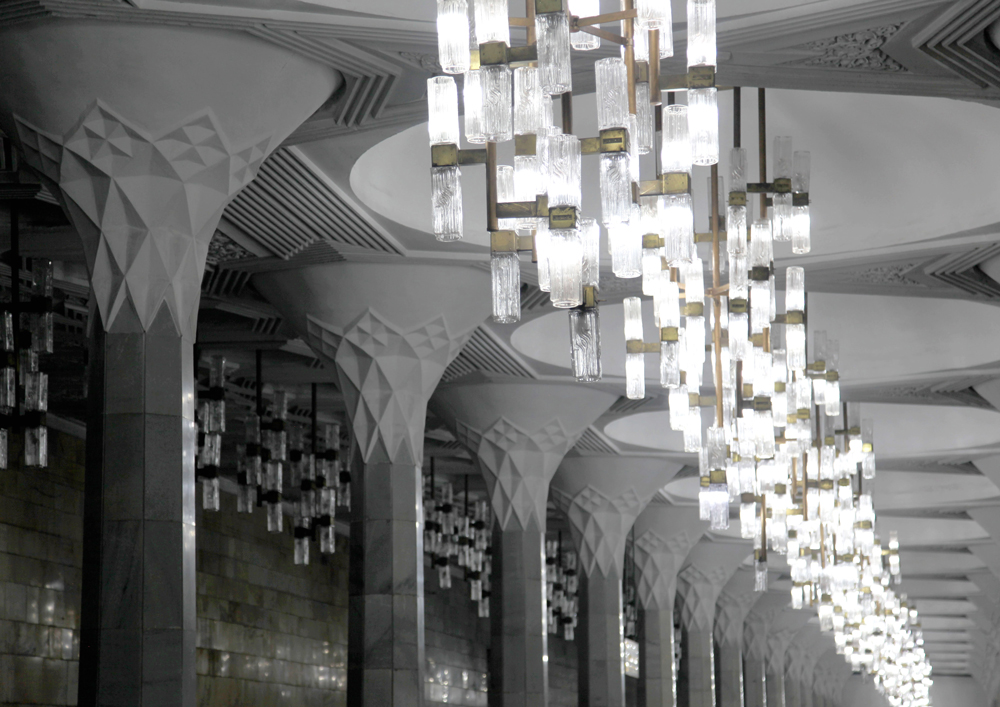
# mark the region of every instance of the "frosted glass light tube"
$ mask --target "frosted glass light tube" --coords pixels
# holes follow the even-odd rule
[[[517,253],[491,253],[493,320],[498,323],[513,323],[520,320],[520,265]]]
[[[574,135],[559,135],[549,135],[548,142],[548,198],[550,207],[563,206],[571,206],[581,209],[581,151],[579,139]]]
[[[790,241],[792,236],[792,193],[776,193],[773,197],[774,238],[779,241]],[[792,179],[792,138],[787,136],[777,136],[774,141],[774,179]]]
[[[449,76],[439,76],[428,79],[427,83],[429,116],[428,125],[429,138],[431,146],[442,144],[458,144],[460,136],[458,120],[458,104],[457,89],[454,79]]]
[[[608,236],[612,262],[612,269],[616,277],[623,279],[635,278],[641,276],[642,242],[642,234],[636,226],[631,224],[615,224],[608,227]]]
[[[562,94],[572,90],[572,82],[570,58],[570,40],[569,17],[563,12],[536,14],[536,29],[538,64],[541,74],[542,91],[550,95]]]
[[[671,266],[675,267],[683,263],[690,262],[694,252],[694,219],[691,195],[687,194],[679,195],[665,195],[659,198],[659,208],[662,233],[664,240],[664,254]]]
[[[475,0],[474,4],[475,12],[475,25],[476,39],[480,45],[491,42],[502,42],[510,46],[509,19],[508,4],[507,0]]]
[[[654,109],[650,102],[650,87],[648,83],[637,83],[636,88],[636,94],[637,112],[635,116],[636,128],[630,136],[637,147],[639,154],[648,154],[654,149],[655,122]],[[633,181],[638,181],[635,175]]]
[[[671,5],[669,0],[637,0],[636,4],[638,29],[646,30],[659,29],[669,34],[672,30]]]
[[[599,322],[599,311],[596,307],[592,308],[574,308],[570,312],[571,357],[575,379],[582,382],[592,382],[600,380],[602,376],[600,327]]]
[[[628,123],[627,119],[629,112],[627,74],[624,60],[619,57],[612,57],[595,61],[596,95],[597,107],[598,129],[621,128],[627,127]]]
[[[664,173],[673,172],[690,172],[692,167],[692,152],[688,120],[688,107],[680,104],[671,106],[664,106],[662,112],[661,168]]]
[[[792,206],[791,223],[791,235],[793,254],[805,254],[811,251],[811,229],[809,205]],[[809,151],[797,151],[793,153],[792,187],[794,193],[808,193],[810,186],[810,177],[811,157]]]
[[[692,149],[692,160],[694,164],[704,166],[719,163],[719,116],[717,88],[713,88],[693,89],[688,90],[688,99],[690,134]]]
[[[771,225],[769,221],[761,219],[754,222],[751,230],[750,253],[750,259],[749,264],[751,268],[756,267],[769,267],[773,257],[773,251]]]
[[[600,0],[571,0],[569,4],[569,8],[572,15],[583,18],[596,16],[600,14]],[[601,41],[599,37],[583,32],[576,32],[571,34],[571,42],[572,48],[581,51],[587,51],[597,49],[601,46]]]
[[[512,113],[512,73],[508,65],[490,65],[480,68],[480,74],[482,85],[483,109],[483,134],[487,141],[502,142],[512,139],[513,132]]]
[[[549,261],[550,243],[551,242],[547,219],[545,219],[539,224],[535,234],[535,247],[538,259],[537,266],[539,289],[544,292],[550,292],[551,286],[551,273]]]
[[[699,66],[715,66],[717,62],[716,33],[716,5],[715,0],[688,0],[687,5],[687,53],[688,67]]]
[[[439,43],[439,63],[445,72],[451,74],[461,74],[470,69],[470,61],[468,4],[466,0],[437,0],[437,31]]]
[[[629,399],[642,399],[645,394],[644,354],[640,353],[626,353],[626,394]],[[626,341],[639,340],[643,339],[641,300],[637,297],[624,298],[623,304],[624,310],[624,332]]]
[[[456,166],[432,167],[432,214],[433,228],[436,239],[443,242],[457,241],[463,237],[463,214],[461,180],[460,168]]]
[[[483,103],[481,69],[465,72],[463,84],[464,126],[466,139],[470,144],[484,144],[486,140],[483,130]]]
[[[550,279],[550,295],[553,306],[557,308],[569,308],[579,306],[582,301],[583,249],[580,229],[556,229],[550,231],[549,257]]]
[[[804,281],[805,275],[803,267],[793,266],[786,269],[786,278],[785,301],[786,312],[805,310],[805,298]]]
[[[600,154],[600,184],[602,215],[602,221],[607,227],[616,224],[626,223],[630,220],[632,211],[632,197],[631,156],[627,152]]]
[[[514,201],[535,201],[536,197],[540,191],[539,159],[537,155],[516,156],[514,158]],[[536,217],[527,217],[516,220],[516,228],[530,230],[535,228],[538,220]]]
[[[583,217],[580,221],[580,228],[583,251],[583,262],[582,285],[598,287],[599,283],[600,233],[600,227],[595,219]]]
[[[541,89],[539,69],[533,67],[519,67],[514,70],[514,134],[518,135],[529,134],[539,134],[542,130],[544,123],[543,101],[545,97]]]

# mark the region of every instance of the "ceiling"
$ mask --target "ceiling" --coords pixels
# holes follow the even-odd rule
[[[768,135],[791,134],[813,160],[813,251],[800,259],[778,248],[777,271],[794,262],[805,266],[811,326],[840,340],[844,398],[865,402],[866,415],[874,417],[879,474],[875,493],[881,531],[898,530],[902,547],[903,590],[918,599],[932,662],[941,675],[976,675],[975,638],[993,620],[983,599],[1000,575],[1000,517],[1000,317],[1000,140],[1000,52],[982,40],[982,22],[1000,17],[1000,6],[985,0],[762,0],[751,7],[740,0],[719,0],[719,83],[768,88]],[[333,97],[264,164],[256,181],[231,204],[213,241],[203,285],[198,344],[203,353],[225,353],[233,364],[231,417],[236,424],[253,399],[253,351],[263,349],[265,381],[291,390],[297,414],[308,414],[310,383],[318,383],[323,417],[345,414],[335,378],[254,285],[254,276],[334,262],[400,262],[404,259],[489,268],[482,169],[465,168],[465,240],[441,245],[430,235],[429,178],[423,82],[437,69],[433,4],[380,0],[135,0],[130,4],[103,3],[101,20],[178,16],[187,24],[215,22],[320,58],[342,73],[349,89]],[[569,378],[566,314],[552,309],[537,289],[534,267],[523,262],[523,317],[519,325],[482,324],[444,376],[445,382],[478,371],[527,379],[562,380]],[[57,259],[63,353],[83,359],[87,284],[77,237],[45,191],[24,217],[25,254]],[[589,429],[576,448],[579,453],[655,454],[696,464],[667,424],[667,406],[651,362],[646,400],[618,402]],[[615,280],[603,262],[601,310],[606,388],[623,395],[622,297],[638,293],[638,280]],[[485,489],[463,450],[438,419],[429,418],[425,448],[445,477],[471,478],[470,492],[479,496]],[[578,133],[596,131],[591,62],[592,57],[576,56],[574,112]],[[72,365],[53,377],[53,409],[83,419],[83,384]],[[742,131],[754,165],[756,158],[756,91],[744,90]],[[697,482],[683,472],[665,488],[662,501],[693,504]],[[88,2],[60,2],[61,17],[88,16]],[[721,99],[722,126],[732,123],[731,92]],[[696,199],[703,200],[708,171],[697,168]],[[596,179],[584,184],[585,204],[597,199]],[[684,27],[677,25],[676,53],[683,58]],[[664,73],[684,71],[677,58],[664,62]],[[731,143],[731,131],[723,128],[723,155]],[[500,161],[511,160],[509,146],[500,146]],[[675,17],[684,17],[683,2],[674,0]],[[601,0],[611,11],[618,0]]]

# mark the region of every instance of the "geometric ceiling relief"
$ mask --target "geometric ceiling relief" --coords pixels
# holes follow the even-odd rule
[[[883,51],[881,47],[894,35],[899,31],[903,24],[894,24],[837,36],[790,48],[790,50],[802,50],[817,53],[817,56],[785,62],[789,65],[814,66],[871,71],[905,72],[906,68]]]
[[[946,4],[940,15],[913,37],[913,44],[940,64],[980,88],[995,87],[1000,88],[1000,53],[987,36],[987,30],[1000,16],[1000,5],[994,0],[967,0],[963,2]]]
[[[26,162],[47,180],[53,193],[57,193],[82,239],[96,302],[105,330],[147,331],[166,313],[177,334],[195,338],[200,287],[211,240],[226,204],[253,179],[269,150],[270,136],[237,148],[231,147],[209,108],[154,136],[127,120],[100,101],[95,101],[63,138],[44,132],[14,116]]]
[[[501,416],[486,430],[476,430],[459,419],[455,422],[457,438],[473,453],[476,464],[486,480],[497,522],[501,530],[525,530],[532,527],[544,529],[549,484],[563,458],[576,441],[577,435],[570,434],[558,419],[552,419],[535,431],[527,431]]]
[[[364,463],[390,463],[420,466],[423,462],[424,427],[427,401],[436,387],[445,369],[464,344],[468,336],[453,336],[443,315],[406,332],[398,328],[370,308],[343,330],[307,315],[307,342],[320,358],[335,364],[338,381]]]
[[[634,526],[634,559],[639,576],[637,592],[642,607],[663,610],[672,610],[676,592],[676,577],[688,553],[702,535],[708,524],[698,520],[697,509],[674,507],[653,501],[638,517]]]

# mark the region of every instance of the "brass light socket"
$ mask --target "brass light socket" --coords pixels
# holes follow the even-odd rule
[[[564,12],[563,0],[535,0],[535,14],[546,14],[560,12]]]
[[[441,167],[454,166],[458,165],[458,156],[459,150],[457,144],[438,144],[431,146],[431,159],[432,167]]]
[[[479,45],[480,62],[481,66],[500,65],[509,64],[509,48],[505,42],[487,42]]]
[[[689,89],[711,88],[716,86],[716,71],[714,66],[697,66],[689,68],[687,76],[687,84]]]
[[[735,191],[729,193],[729,197],[728,204],[731,206],[746,206],[747,200],[746,191]]]
[[[548,212],[549,216],[549,227],[554,230],[563,229],[576,229],[578,221],[577,208],[570,206],[562,207],[550,207]]]
[[[518,237],[516,232],[511,230],[504,230],[502,231],[495,231],[490,233],[491,239],[491,252],[496,253],[509,253],[518,251]]]
[[[790,178],[775,178],[773,184],[773,189],[774,193],[791,193],[792,191]]]
[[[515,156],[533,156],[537,155],[537,136],[534,134],[523,134],[521,135],[515,135],[514,141],[515,143]]]
[[[806,192],[793,192],[793,198],[792,203],[793,207],[809,206],[809,194]]]
[[[600,150],[602,154],[627,153],[629,150],[629,140],[628,131],[623,128],[611,128],[600,131]]]

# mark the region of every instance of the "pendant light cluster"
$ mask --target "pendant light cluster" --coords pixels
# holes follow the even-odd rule
[[[574,551],[562,549],[561,534],[558,540],[547,540],[545,544],[546,558],[546,570],[545,574],[547,609],[547,627],[550,634],[562,634],[565,641],[573,641],[578,620],[579,600],[578,596],[579,590],[578,556]]]
[[[436,485],[432,459],[431,473],[423,476],[424,552],[430,556],[431,566],[437,570],[439,585],[442,589],[451,589],[451,567],[453,557],[458,567],[465,569],[465,577],[470,587],[470,600],[477,602],[478,617],[487,619],[490,615],[490,579],[492,568],[492,549],[490,540],[491,518],[488,504],[482,500],[469,505],[468,476],[461,511],[454,501],[454,492],[451,483]]]
[[[198,427],[198,447],[196,475],[202,482],[202,506],[204,510],[219,511],[221,502],[219,480],[219,474],[221,463],[221,441],[226,425],[225,383],[226,377],[226,359],[222,356],[211,356],[209,363],[209,390],[204,393],[199,392],[196,416]]]
[[[540,289],[549,292],[553,306],[570,309],[573,369],[578,380],[599,380],[602,374],[597,299],[599,285],[600,225],[606,228],[614,272],[620,278],[635,278],[641,274],[644,235],[662,235],[675,261],[689,262],[693,257],[694,237],[690,174],[692,165],[715,165],[719,157],[714,0],[688,0],[688,74],[676,83],[687,88],[688,105],[662,108],[664,128],[660,165],[655,179],[643,181],[639,156],[655,150],[655,118],[661,103],[659,58],[673,56],[671,12],[668,0],[624,0],[621,12],[583,17],[569,12],[597,11],[597,2],[576,2],[571,9],[561,0],[526,0],[526,19],[507,18],[507,0],[476,0],[471,18],[466,0],[438,0],[439,61],[447,74],[462,74],[466,141],[485,144],[485,149],[460,149],[457,84],[450,75],[428,80],[434,229],[437,239],[450,242],[462,237],[461,166],[485,162],[487,173],[487,227],[491,236],[494,321],[510,323],[520,319],[520,252],[530,252],[537,263]],[[599,136],[583,138],[573,135],[570,53],[599,48],[602,39],[622,46],[621,56],[595,62]],[[601,220],[582,214],[581,180],[584,156],[597,155],[601,189]],[[496,143],[514,139],[514,166],[497,165]],[[527,46],[511,46],[510,26],[527,27]],[[596,27],[616,20],[622,24],[621,37]],[[553,121],[553,96],[561,97],[561,125]]]

